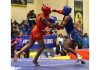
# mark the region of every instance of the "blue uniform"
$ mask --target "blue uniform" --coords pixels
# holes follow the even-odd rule
[[[69,20],[65,27],[67,34],[70,35],[70,34],[74,28],[74,27],[73,21],[70,15],[68,19],[69,19]]]
[[[69,17],[69,20],[65,27],[66,31],[68,35],[67,37],[72,39],[73,42],[78,42],[79,37],[80,39],[80,34],[79,30],[78,30],[74,28],[74,24],[72,19],[70,15]]]

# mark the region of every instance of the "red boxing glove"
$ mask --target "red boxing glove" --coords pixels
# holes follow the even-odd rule
[[[65,12],[63,10],[59,10],[53,9],[52,12],[56,12],[60,14],[63,14]]]
[[[57,13],[62,14],[64,13],[63,10],[57,10]]]

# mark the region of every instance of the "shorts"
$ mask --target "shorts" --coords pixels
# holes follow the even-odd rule
[[[43,36],[42,31],[41,31],[35,26],[32,30],[30,36],[30,40],[34,40],[35,41],[43,39]]]
[[[75,43],[77,43],[80,38],[80,33],[75,29],[74,28],[70,34],[68,34],[67,38],[69,38]]]

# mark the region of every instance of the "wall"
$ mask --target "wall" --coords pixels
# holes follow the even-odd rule
[[[11,16],[12,20],[16,20],[20,23],[23,19],[25,20],[28,12],[33,9],[38,9],[36,8],[37,6],[37,0],[34,0],[34,3],[32,4],[28,3],[27,6],[28,7],[21,7],[11,6]],[[37,10],[34,11],[37,12]]]
[[[83,24],[84,22],[83,27],[83,31],[84,33],[88,33],[89,35],[89,0],[83,0]]]

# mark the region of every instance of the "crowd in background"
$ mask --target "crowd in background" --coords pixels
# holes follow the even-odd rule
[[[14,34],[15,32],[15,31],[21,34],[22,35],[30,35],[31,29],[35,26],[36,22],[35,24],[36,14],[35,15],[34,10],[30,10],[27,14],[27,20],[22,20],[21,24],[20,22],[19,24],[15,19],[12,23],[12,19],[11,22],[11,28],[12,32],[11,30],[12,33],[10,34]]]

